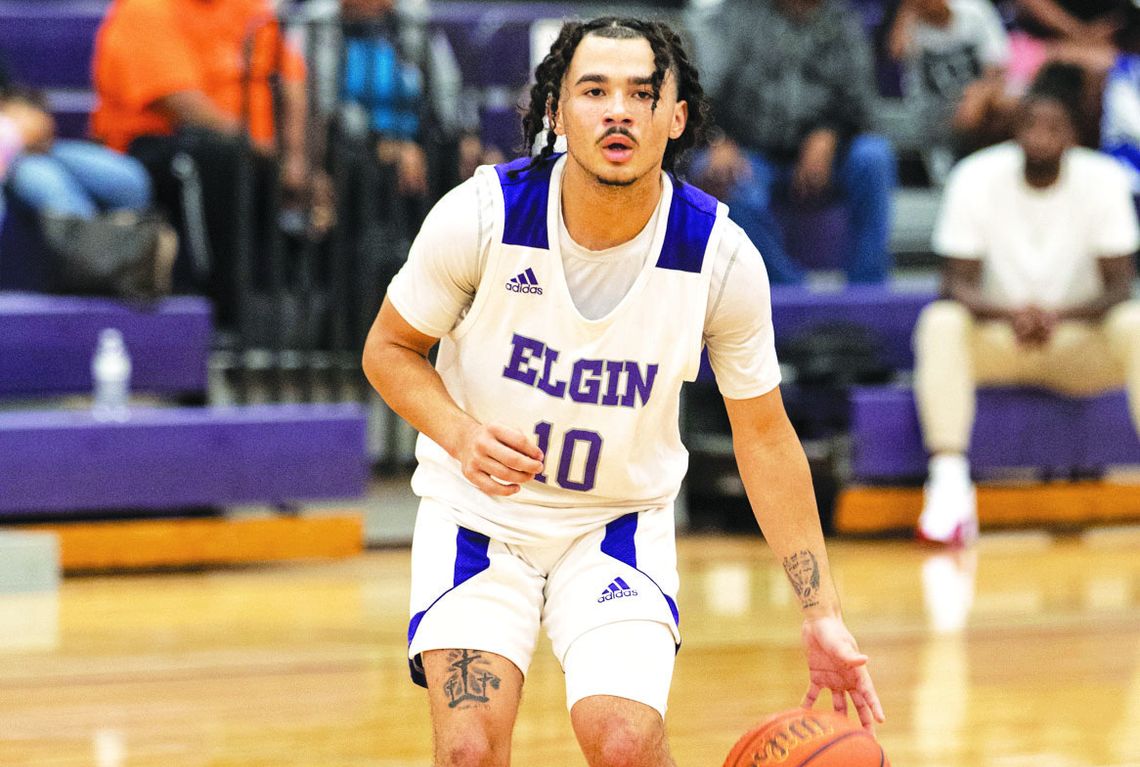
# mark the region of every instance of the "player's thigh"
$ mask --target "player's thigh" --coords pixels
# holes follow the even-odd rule
[[[455,523],[448,507],[430,498],[420,503],[412,545],[412,574],[408,655],[414,680],[424,685],[422,657],[427,651],[457,648],[482,651],[507,658],[524,676],[530,663],[538,633],[543,602],[544,575],[513,548]]]
[[[675,599],[678,587],[672,507],[665,507],[623,515],[606,526],[575,541],[548,575],[543,621],[554,652],[567,674],[568,706],[584,695],[596,694],[625,695],[653,707],[664,714],[673,656],[680,641],[679,616]],[[589,682],[620,683],[626,670],[635,678],[645,657],[639,647],[647,632],[639,630],[634,638],[623,640],[624,632],[613,633],[609,642],[598,640],[613,626],[627,627],[640,625],[651,627],[648,633],[661,649],[664,662],[645,672],[654,683],[642,686],[633,683],[623,688],[603,687],[592,688],[581,683],[578,672],[590,673]],[[583,648],[597,648],[591,653],[604,656],[588,663],[575,661],[583,656]]]
[[[435,761],[437,765],[461,765],[465,767],[504,767],[510,763],[511,732],[517,715],[524,676],[515,663],[505,657],[484,651],[463,649],[442,649],[423,652],[422,657],[428,688],[433,730]]]
[[[571,645],[565,660],[568,702],[571,706],[571,720],[582,751],[591,767],[609,767],[613,765],[644,765],[648,767],[671,764],[663,719],[676,649],[669,627],[649,621],[629,621],[599,627],[582,636]]]

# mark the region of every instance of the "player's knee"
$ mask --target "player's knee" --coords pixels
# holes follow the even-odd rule
[[[659,739],[648,733],[640,730],[630,723],[619,719],[610,723],[600,735],[595,753],[597,758],[592,761],[590,767],[655,767],[661,763],[658,753],[660,749]]]
[[[492,744],[486,734],[476,729],[472,729],[436,745],[435,767],[501,767]]]

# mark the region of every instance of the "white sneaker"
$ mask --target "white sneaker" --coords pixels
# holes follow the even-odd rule
[[[969,469],[964,456],[956,455],[938,455],[931,460],[929,478],[924,488],[924,507],[919,519],[916,535],[920,540],[951,546],[968,546],[975,542],[978,536],[978,526],[975,488],[969,476]]]

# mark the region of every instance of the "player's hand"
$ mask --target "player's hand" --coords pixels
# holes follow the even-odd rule
[[[508,496],[518,492],[522,484],[532,480],[543,468],[543,453],[526,435],[515,429],[495,424],[479,424],[472,427],[466,436],[457,458],[461,462],[463,476],[480,490],[491,496]]]
[[[851,699],[863,727],[873,732],[875,722],[885,722],[885,716],[866,665],[869,657],[859,651],[856,642],[839,617],[828,616],[805,619],[801,635],[809,670],[809,686],[801,705],[806,708],[812,707],[823,689],[830,689],[834,710],[846,716],[848,708],[847,697]]]

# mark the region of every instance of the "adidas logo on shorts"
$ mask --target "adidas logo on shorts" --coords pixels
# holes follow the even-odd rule
[[[618,577],[603,591],[597,602],[602,603],[608,601],[625,597],[637,596],[638,592],[630,587],[622,578]]]

